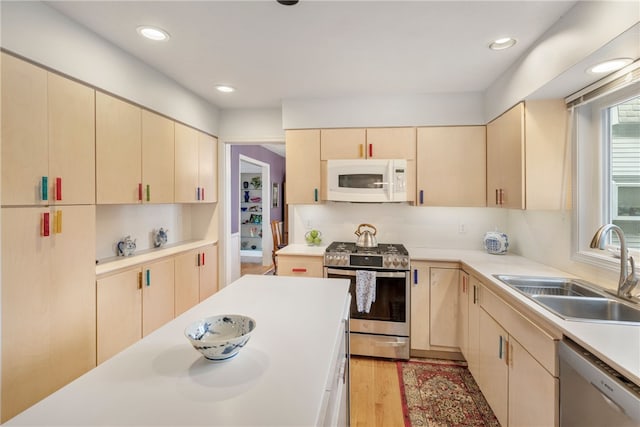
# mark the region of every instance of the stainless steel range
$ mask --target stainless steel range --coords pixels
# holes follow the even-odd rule
[[[345,278],[351,281],[350,291],[352,296],[350,325],[351,331],[351,354],[400,359],[408,359],[410,347],[409,341],[410,323],[410,264],[408,251],[402,244],[380,244],[375,247],[359,247],[353,242],[333,242],[326,250],[324,257],[324,276],[328,278]]]

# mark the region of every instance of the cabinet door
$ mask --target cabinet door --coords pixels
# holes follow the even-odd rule
[[[479,280],[471,275],[469,282],[468,303],[468,355],[465,355],[468,363],[469,370],[477,381],[479,377],[479,341],[480,337],[479,322],[481,288]]]
[[[141,180],[141,108],[100,92],[96,92],[96,204],[139,203],[141,196],[140,192]]]
[[[362,128],[345,128],[343,129],[322,129],[320,132],[321,147],[320,154],[320,160],[343,159],[362,159],[366,158],[366,129]]]
[[[91,88],[49,72],[48,77],[48,134],[50,161],[49,175],[50,199],[52,203],[68,205],[73,204],[95,204],[95,91]]]
[[[418,128],[417,133],[417,199],[420,206],[456,206],[482,207],[486,206],[486,143],[485,138],[486,130],[485,126],[461,126],[459,127],[440,127]]]
[[[286,199],[288,204],[312,204],[320,202],[321,176],[320,147],[320,130],[286,130],[286,156],[287,160],[286,165]]]
[[[199,162],[199,177],[200,201],[212,203],[217,201],[217,139],[201,132],[198,132]]]
[[[459,269],[439,268],[432,267],[430,270],[430,323],[429,342],[431,346],[448,347],[458,347],[457,333],[458,321],[457,315],[458,307],[458,291]]]
[[[193,129],[179,123],[175,123],[175,203],[190,203],[197,202],[197,189],[199,185],[198,132]]]
[[[174,122],[164,117],[146,110],[142,110],[142,167],[143,203],[173,203],[174,199]]]
[[[95,205],[59,206],[52,210],[52,219],[57,218],[57,226],[53,227],[51,261],[51,297],[50,301],[51,311],[51,360],[56,369],[48,376],[55,379],[56,389],[78,377],[95,366],[96,362],[96,295],[95,252],[96,244]]]
[[[482,392],[495,414],[501,425],[508,426],[508,370],[507,359],[508,333],[493,319],[482,308],[479,312],[479,362],[481,366],[477,382]]]
[[[139,267],[97,280],[97,359],[98,365],[142,338],[142,273]]]
[[[412,270],[411,287],[411,307],[410,346],[411,350],[429,350],[430,307],[429,294],[430,296],[429,285],[429,264],[417,261],[411,261]]]
[[[143,280],[142,305],[142,337],[147,335],[174,318],[174,259],[167,259],[142,266]]]
[[[199,286],[199,301],[202,301],[218,291],[218,250],[217,245],[212,245],[201,249],[200,252]]]
[[[416,128],[410,127],[397,127],[395,128],[370,128],[366,129],[366,140],[367,144],[366,153],[367,158],[390,159],[401,159],[412,160],[416,159]]]
[[[199,266],[200,252],[193,250],[176,256],[175,261],[175,302],[174,313],[176,317],[195,305],[199,302]]]
[[[525,209],[524,188],[524,104],[520,103],[487,125],[487,206],[500,206],[508,208]]]
[[[49,159],[47,135],[47,71],[2,52],[1,83],[1,97],[2,107],[1,112],[2,206],[45,204],[42,195],[42,177],[48,176]]]
[[[509,425],[516,426],[557,426],[559,422],[559,415],[558,411],[559,387],[558,379],[554,377],[541,366],[514,338],[509,338]]]
[[[470,291],[469,284],[469,276],[465,271],[460,271],[460,274],[458,286],[458,320],[457,335],[459,347],[461,352],[467,360],[469,357],[469,291]]]
[[[51,258],[51,237],[41,237],[39,225],[43,214],[49,213],[49,208],[2,208],[2,313],[2,348],[2,422],[7,420],[46,396],[54,390],[48,377],[51,373],[50,354],[52,325],[50,321],[52,292],[50,284]],[[35,340],[26,331],[37,331],[41,339]]]

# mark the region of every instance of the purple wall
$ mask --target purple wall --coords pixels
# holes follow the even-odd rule
[[[238,232],[240,185],[239,178],[240,154],[262,162],[270,164],[270,175],[271,181],[268,185],[269,190],[274,182],[279,184],[279,199],[277,208],[271,208],[270,213],[271,220],[277,220],[282,221],[284,209],[283,204],[283,184],[285,173],[285,158],[277,154],[258,145],[231,145],[231,213],[231,232],[234,233]]]

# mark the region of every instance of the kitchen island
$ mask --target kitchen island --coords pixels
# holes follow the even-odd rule
[[[348,373],[346,374],[345,328],[350,298],[347,280],[247,275],[241,278],[154,332],[7,422],[5,425],[153,425],[280,426],[308,426],[334,423],[338,416],[349,416],[344,403],[348,397]],[[257,326],[245,348],[233,359],[223,362],[207,361],[193,348],[184,335],[184,327],[208,315],[225,314],[245,314],[255,319]]]

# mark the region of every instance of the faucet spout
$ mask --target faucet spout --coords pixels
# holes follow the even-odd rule
[[[590,244],[590,248],[598,248],[602,250],[605,248],[605,238],[609,231],[614,231],[618,236],[620,243],[620,274],[617,293],[619,297],[631,298],[633,289],[638,285],[638,280],[636,276],[635,263],[632,257],[628,253],[625,236],[622,229],[616,225],[612,224],[607,224],[600,227],[596,232]],[[630,261],[631,267],[631,273],[628,272],[628,265]]]

